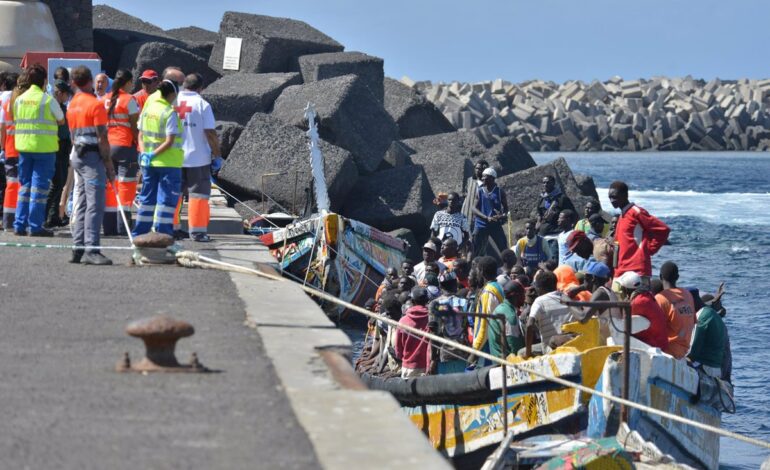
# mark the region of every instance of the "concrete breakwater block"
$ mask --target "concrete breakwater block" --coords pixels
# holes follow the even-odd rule
[[[207,44],[205,40],[197,40],[179,37],[170,34],[159,27],[106,5],[95,5],[93,9],[94,51],[98,53],[102,59],[102,67],[110,76],[114,76],[116,70],[120,67],[132,69],[134,64],[127,66],[122,62],[125,48],[136,43],[156,42],[167,43],[201,57],[202,60],[207,60],[213,46],[212,42]],[[161,73],[161,68],[156,72]],[[134,50],[139,49],[135,45]]]
[[[242,125],[247,124],[255,112],[265,113],[270,112],[276,99],[286,86],[301,84],[302,80],[299,73],[269,73],[265,74],[241,73],[226,75],[209,86],[203,91],[202,96],[210,102],[218,119],[237,122]]]
[[[286,123],[307,130],[307,124],[304,117],[304,110],[308,103],[313,103],[319,119],[319,134],[323,139],[352,152],[361,173],[370,173],[377,169],[390,145],[398,137],[398,129],[390,116],[369,89],[361,83],[358,77],[353,74],[286,88],[276,100],[272,114]]]
[[[494,167],[500,177],[537,166],[535,161],[523,145],[519,143],[515,137],[510,136],[503,138],[489,149],[485,153],[482,157],[488,162],[490,166]]]
[[[227,158],[242,132],[244,127],[237,122],[225,121],[216,121],[216,125],[215,129],[219,140],[221,153],[223,158]]]
[[[308,138],[302,130],[289,126],[268,114],[256,113],[243,130],[219,174],[219,181],[226,191],[230,192],[242,200],[252,199],[261,200],[263,192],[290,211],[294,205],[299,212],[304,206],[307,200],[305,189],[309,187],[312,177],[309,162]],[[325,174],[332,210],[339,211],[358,178],[357,169],[350,153],[329,143],[320,141],[325,164]],[[266,176],[263,183],[263,174],[278,173],[280,175]],[[295,177],[297,183],[295,192]]]
[[[434,196],[423,167],[416,165],[410,165],[379,172],[361,178],[352,190],[341,212],[345,216],[366,223],[384,231],[390,231],[405,227],[415,232],[424,232],[437,208],[431,204]]]
[[[228,11],[224,15],[221,22],[218,37],[210,58],[210,66],[221,73],[234,73],[223,69],[223,60],[226,37],[242,38],[240,62],[240,71],[258,73],[299,71],[298,58],[303,55],[342,51],[344,46],[306,23],[296,20]]]
[[[396,80],[386,77],[384,81],[384,107],[393,119],[398,127],[399,137],[403,139],[408,139],[430,135],[451,132],[456,129],[434,104],[426,98],[409,87]]]
[[[506,193],[511,214],[512,220],[516,221],[529,218],[537,206],[542,190],[542,181],[544,177],[550,175],[555,177],[557,184],[572,203],[571,209],[579,209],[578,216],[582,213],[582,209],[591,197],[582,193],[572,172],[564,158],[560,157],[554,161],[506,176],[498,179],[498,184]]]
[[[383,82],[384,78],[383,59],[358,52],[336,52],[301,56],[298,60],[302,78],[306,83],[352,74],[358,76],[361,84],[369,89],[378,100],[383,103]]]
[[[200,56],[186,50],[165,42],[135,42],[124,47],[119,67],[131,70],[135,78],[139,77],[144,69],[153,69],[160,74],[166,67],[177,66],[186,74],[197,72],[202,75],[206,84],[215,82],[220,76],[217,72],[209,68],[207,61]]]

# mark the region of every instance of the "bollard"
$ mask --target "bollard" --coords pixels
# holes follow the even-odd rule
[[[193,335],[195,330],[191,324],[165,316],[158,316],[143,319],[130,323],[126,328],[126,333],[134,337],[140,338],[144,342],[146,351],[144,358],[133,365],[128,353],[116,364],[116,371],[121,372],[212,372],[200,363],[196,353],[192,354],[190,364],[180,364],[175,355],[175,346],[179,339]]]

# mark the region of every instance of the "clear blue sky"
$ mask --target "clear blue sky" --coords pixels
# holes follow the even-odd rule
[[[194,25],[217,31],[223,12],[229,10],[292,18],[305,21],[345,45],[347,50],[357,50],[384,58],[386,74],[396,78],[407,75],[414,79],[475,81],[499,78],[515,81],[537,78],[558,81],[604,79],[617,75],[630,79],[656,75],[679,76],[690,74],[697,78],[770,78],[770,60],[765,50],[770,43],[770,0],[487,0],[188,0],[94,0],[107,4],[165,28]]]

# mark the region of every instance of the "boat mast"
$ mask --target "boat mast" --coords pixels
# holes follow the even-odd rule
[[[316,202],[319,213],[323,216],[328,214],[330,208],[327,188],[324,171],[324,163],[322,154],[319,143],[319,136],[316,121],[316,113],[312,104],[308,102],[304,115],[308,122],[309,127],[307,134],[310,139],[309,147],[310,149],[310,161],[315,193]]]

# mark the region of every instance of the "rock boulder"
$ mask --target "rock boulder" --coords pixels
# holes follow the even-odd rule
[[[369,89],[379,102],[383,103],[383,82],[384,78],[383,59],[358,52],[338,52],[330,53],[307,55],[299,58],[299,65],[303,80],[307,83],[351,74],[359,77],[360,83]]]
[[[436,209],[432,204],[433,192],[423,168],[418,165],[411,165],[375,173],[361,178],[351,192],[342,210],[342,215],[366,223],[384,231],[391,231],[401,228],[406,228],[416,232],[424,231],[429,224]]]
[[[313,103],[319,119],[319,134],[323,139],[352,152],[361,173],[370,173],[377,169],[390,145],[397,136],[397,128],[392,119],[368,88],[361,83],[359,77],[352,75],[338,77],[286,88],[276,101],[272,115],[291,125],[307,129],[307,124],[304,117],[304,110],[308,103]]]
[[[303,55],[342,51],[344,46],[304,22],[290,19],[234,12],[227,11],[224,15],[220,25],[219,34],[210,58],[210,67],[222,73],[235,73],[223,70],[223,60],[226,37],[242,38],[240,62],[240,71],[256,73],[287,72],[299,70],[297,59]]]
[[[240,199],[255,199],[260,200],[263,192],[290,211],[294,208],[297,212],[301,211],[307,201],[305,189],[309,187],[311,179],[309,160],[308,138],[302,130],[287,125],[267,114],[256,113],[244,129],[219,174],[219,181],[225,189]],[[343,149],[322,141],[321,146],[325,162],[325,173],[332,210],[338,211],[358,178],[356,167],[350,154]],[[265,177],[265,188],[262,187],[262,176],[268,173],[282,173],[282,175]],[[295,193],[295,176],[297,183]]]
[[[242,132],[244,127],[237,122],[223,121],[216,121],[216,127],[215,127],[219,140],[222,157],[226,159],[229,155],[231,151]]]
[[[394,79],[386,77],[384,81],[384,104],[386,109],[398,126],[400,138],[407,139],[455,131],[454,127],[434,104],[410,87]]]
[[[217,72],[209,68],[207,61],[200,56],[167,42],[135,42],[124,47],[118,68],[130,69],[135,77],[139,77],[144,69],[153,69],[160,74],[166,67],[177,66],[186,74],[197,72],[202,75],[205,83],[211,83],[217,80],[220,76]]]
[[[226,75],[212,84],[203,91],[202,96],[210,102],[217,118],[222,120],[239,122],[242,126],[246,124],[256,112],[265,113],[270,112],[276,99],[287,86],[299,84],[302,82],[299,73],[269,73],[265,74],[243,73]]]

